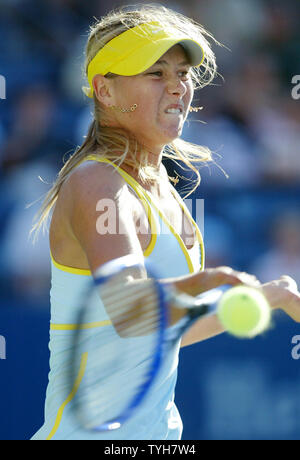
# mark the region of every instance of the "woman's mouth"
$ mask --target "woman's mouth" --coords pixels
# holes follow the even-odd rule
[[[183,113],[183,106],[178,104],[173,104],[171,105],[170,105],[165,109],[165,113],[170,114],[174,114],[179,115]]]

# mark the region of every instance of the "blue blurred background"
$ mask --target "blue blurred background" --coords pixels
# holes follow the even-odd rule
[[[35,246],[27,239],[32,219],[63,162],[63,157],[83,141],[91,116],[91,109],[81,91],[83,54],[90,22],[123,2],[97,0],[0,0],[0,73],[6,80],[6,99],[0,99],[0,263],[0,333],[6,340],[6,359],[0,359],[0,439],[27,439],[43,424],[43,408],[48,370],[50,261],[47,235],[41,237]],[[192,200],[204,199],[205,219],[206,267],[229,265],[239,270],[252,272],[263,282],[288,274],[300,282],[300,129],[300,101],[292,97],[292,77],[299,74],[299,2],[295,0],[179,0],[163,4],[198,20],[228,48],[214,47],[221,76],[212,85],[197,93],[193,104],[204,106],[202,111],[192,115],[184,130],[183,138],[212,148],[217,165],[201,168],[202,183]],[[276,313],[272,330],[252,341],[239,341],[224,335],[182,350],[179,371],[176,400],[184,422],[183,439],[300,439],[300,360],[292,356],[292,338],[300,334],[300,326],[281,313]],[[221,168],[230,176],[227,180]],[[167,162],[171,174],[173,166]]]

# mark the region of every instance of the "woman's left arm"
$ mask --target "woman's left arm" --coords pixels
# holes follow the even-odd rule
[[[279,279],[263,284],[259,287],[257,286],[252,286],[262,291],[266,297],[273,311],[274,310],[280,309],[282,310],[295,321],[300,323],[300,294],[295,281],[291,277],[284,275]],[[224,332],[225,330],[218,319],[217,315],[212,315],[196,322],[182,338],[181,347],[200,342],[220,334]]]

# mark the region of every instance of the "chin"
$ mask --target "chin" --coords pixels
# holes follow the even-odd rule
[[[152,139],[144,140],[145,141],[141,143],[148,146],[149,148],[153,150],[155,148],[161,149],[166,145],[171,143],[175,140],[181,136],[183,128],[182,126],[178,127],[178,125],[175,129],[175,127],[171,128],[169,127],[159,132],[158,130],[152,130]]]
[[[183,130],[183,126],[178,126],[170,129],[170,128],[164,132],[164,136],[167,141],[166,143],[169,143],[181,136]]]
[[[169,143],[175,140],[180,137],[182,133],[182,129],[178,130],[177,130],[170,135],[168,143]]]

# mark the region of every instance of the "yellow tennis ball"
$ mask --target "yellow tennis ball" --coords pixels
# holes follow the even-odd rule
[[[227,332],[237,337],[244,338],[251,338],[261,333],[269,326],[271,318],[271,309],[268,302],[263,294],[259,291],[253,288],[245,286],[236,286],[225,292],[220,301],[218,307],[218,316],[220,320]]]

